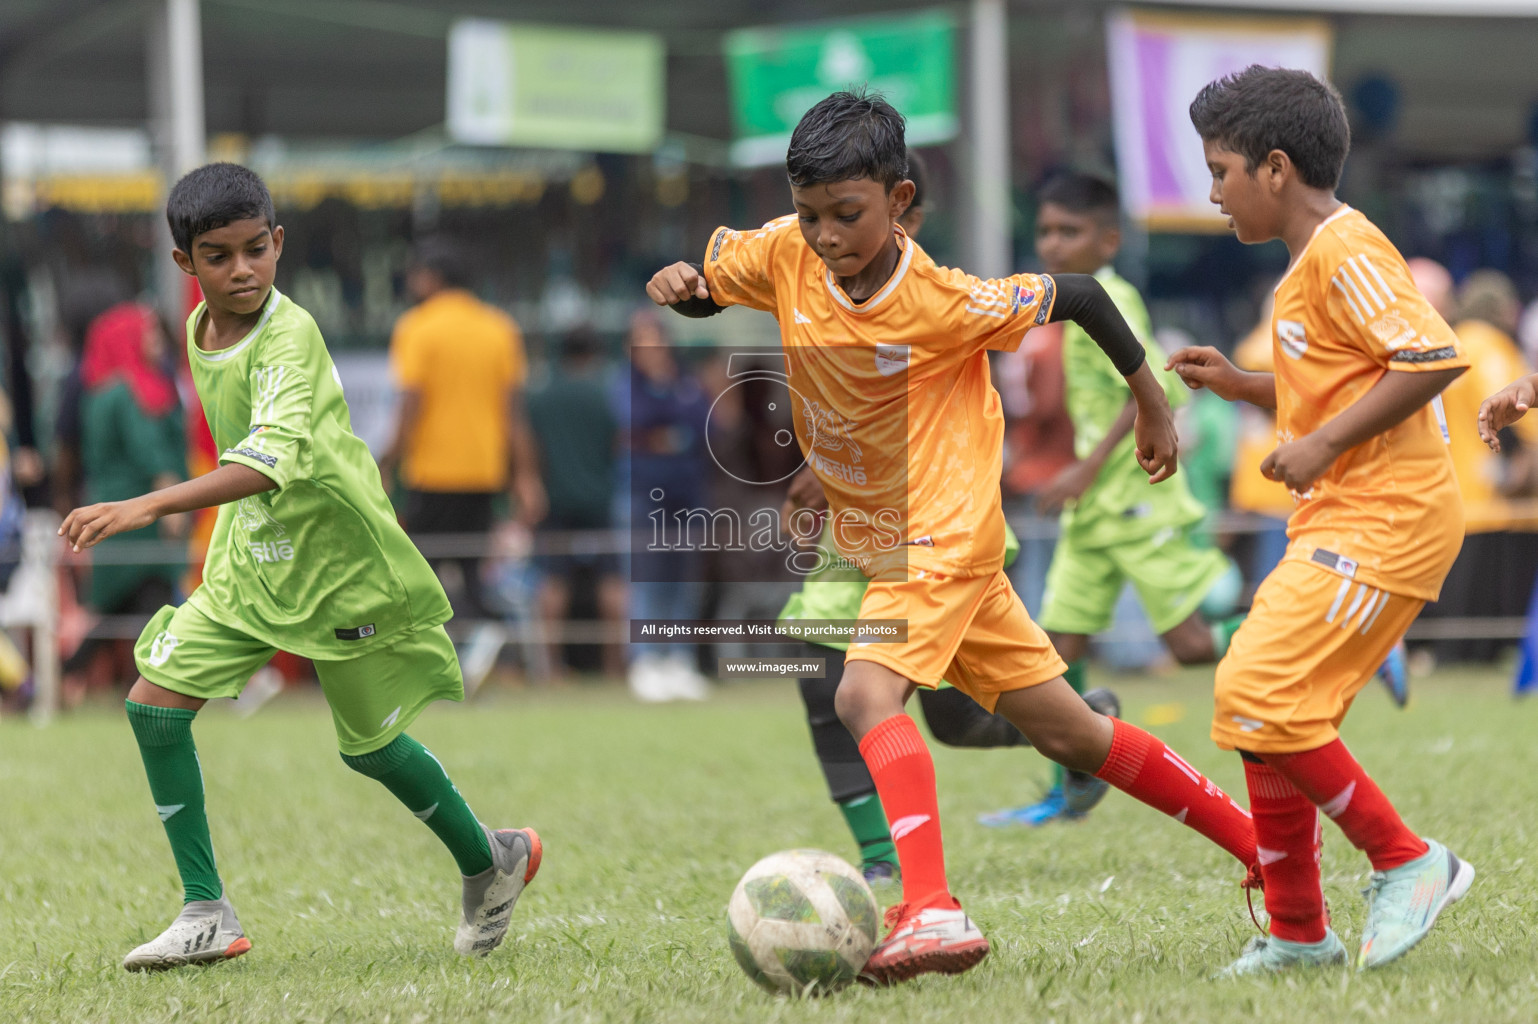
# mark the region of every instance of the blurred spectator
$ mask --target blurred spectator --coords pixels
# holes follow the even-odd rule
[[[1266,478],[1260,472],[1260,464],[1277,446],[1275,412],[1236,402],[1238,424],[1228,502],[1233,510],[1250,513],[1257,517],[1258,531],[1246,535],[1249,554],[1244,562],[1250,591],[1280,562],[1287,548],[1286,523],[1293,510],[1293,500],[1284,485]],[[1257,325],[1236,345],[1234,363],[1243,370],[1266,373],[1273,371],[1272,312],[1273,294],[1268,288]]]
[[[576,531],[602,531],[602,546],[608,543],[619,429],[606,392],[599,337],[588,327],[579,327],[562,339],[558,361],[548,381],[529,395],[528,411],[539,454],[543,484],[550,508],[539,529],[545,536],[536,546],[541,574],[539,601],[541,616],[552,627],[571,617],[576,605],[593,604],[602,622],[618,625],[625,616],[625,592],[617,558],[610,550],[586,551],[579,540],[564,535],[554,544],[548,534],[568,535]],[[603,647],[602,667],[605,673],[618,677],[624,670],[622,646],[610,642]],[[552,645],[549,662],[558,672],[565,662],[559,645]]]
[[[1521,419],[1503,434],[1503,453],[1492,452],[1478,437],[1475,420],[1482,400],[1529,371],[1513,338],[1521,308],[1511,281],[1498,271],[1482,270],[1470,274],[1454,299],[1452,278],[1442,266],[1425,258],[1408,261],[1417,286],[1454,327],[1471,365],[1441,396],[1451,452],[1464,506],[1466,531],[1463,547],[1442,588],[1440,600],[1426,609],[1428,618],[1518,616],[1524,614],[1538,562],[1538,534],[1532,533],[1532,516],[1521,522],[1508,496],[1529,489],[1533,476],[1529,469],[1538,450],[1538,420]],[[1440,639],[1431,646],[1438,661],[1489,661],[1497,657],[1506,642],[1488,638]]]
[[[692,373],[679,365],[658,316],[648,309],[633,314],[626,348],[630,363],[622,404],[630,482],[629,506],[632,619],[692,620],[700,615],[702,559],[684,540],[683,512],[704,508],[707,455],[704,436],[710,406],[706,394]],[[631,661],[627,678],[633,693],[641,700],[704,699],[709,689],[696,663],[693,643],[640,643],[630,645]]]
[[[522,393],[527,367],[521,334],[509,315],[479,300],[467,290],[468,270],[459,251],[445,240],[428,240],[415,249],[406,284],[417,305],[399,318],[389,346],[392,370],[401,395],[395,434],[380,463],[387,481],[398,466],[406,493],[403,523],[439,570],[445,562],[455,562],[463,579],[456,595],[451,587],[455,615],[483,622],[462,654],[467,687],[473,691],[489,672],[507,636],[500,626],[490,622],[481,579],[482,554],[489,547],[497,497],[510,487],[518,519],[530,527],[544,517],[546,501],[523,408]],[[483,544],[481,551],[441,558],[433,551],[433,538],[458,534],[457,543]]]
[[[55,422],[51,492],[54,507],[62,516],[82,503],[82,477],[80,443],[81,425],[81,405],[84,389],[79,372],[88,329],[103,312],[130,299],[129,293],[118,275],[108,269],[87,267],[75,271],[68,278],[60,299],[60,318],[63,335],[70,352],[71,368],[60,384]]]
[[[8,396],[0,389],[0,597],[4,596],[19,565],[22,553],[22,536],[25,513],[24,503],[13,482],[10,437],[14,421]],[[0,630],[0,706],[18,708],[24,705],[28,696],[26,685],[29,667],[9,635]]]
[[[166,332],[156,312],[138,303],[121,303],[101,314],[88,328],[80,370],[80,455],[85,503],[122,500],[169,486],[187,478],[182,412],[169,364]],[[164,550],[133,554],[134,544],[186,535],[187,516],[177,515],[162,519],[154,526],[113,536],[94,547],[86,604],[96,615],[148,615],[177,600],[177,584],[186,560],[180,553],[168,558]],[[91,634],[65,663],[65,702],[77,703],[85,688],[83,673],[103,648],[103,639]]]

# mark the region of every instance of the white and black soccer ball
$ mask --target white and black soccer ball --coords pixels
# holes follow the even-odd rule
[[[876,899],[858,871],[838,856],[818,850],[791,850],[772,854],[753,865],[739,882],[728,905],[728,935],[734,957],[749,977],[769,991],[796,994],[824,994],[853,982],[868,960],[877,938],[879,915]]]

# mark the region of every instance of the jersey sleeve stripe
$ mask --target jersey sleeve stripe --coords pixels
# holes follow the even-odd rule
[[[1397,296],[1369,258],[1366,253],[1360,255],[1361,264],[1368,269],[1385,294],[1389,297],[1390,302],[1397,302]]]
[[[1343,265],[1339,271],[1340,279],[1356,300],[1360,311],[1364,318],[1370,318],[1375,315],[1376,311],[1372,302],[1365,296],[1360,286],[1351,273],[1349,267]]]
[[[1379,313],[1387,309],[1387,303],[1376,292],[1371,283],[1356,262],[1357,257],[1353,256],[1347,259],[1346,265],[1352,273],[1347,279],[1352,281],[1352,274],[1369,300],[1369,309],[1373,305],[1377,306]]]
[[[978,306],[969,305],[964,308],[966,312],[1003,319],[1007,319],[1008,314],[1004,312],[994,311],[977,307]]]
[[[1365,319],[1360,308],[1356,304],[1351,295],[1341,281],[1338,274],[1330,280],[1332,285],[1340,292],[1360,324],[1365,325]]]

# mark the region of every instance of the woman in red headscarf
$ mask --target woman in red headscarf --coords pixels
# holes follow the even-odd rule
[[[83,395],[81,405],[80,446],[86,500],[91,503],[126,499],[179,482],[186,478],[186,447],[180,403],[167,358],[168,348],[165,331],[156,312],[140,303],[123,303],[107,309],[87,329],[81,365]],[[146,541],[170,541],[186,532],[178,516],[147,528],[115,536],[95,547],[88,603],[97,614],[151,614],[164,604],[174,603],[186,560],[177,545],[156,552],[139,549],[145,562],[118,561]],[[65,670],[83,669],[99,648],[99,641],[91,637],[69,660]]]

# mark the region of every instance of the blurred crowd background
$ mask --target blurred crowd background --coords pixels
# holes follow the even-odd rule
[[[0,690],[9,708],[27,704],[47,675],[49,709],[124,687],[134,676],[128,641],[153,609],[195,586],[209,518],[162,522],[157,533],[71,558],[50,539],[55,517],[84,502],[126,497],[212,467],[215,455],[185,371],[183,318],[196,298],[171,265],[161,209],[168,180],[208,158],[243,161],[267,177],[287,236],[277,286],[314,314],[336,359],[358,432],[373,446],[401,515],[450,588],[467,677],[532,680],[634,673],[628,618],[773,618],[797,582],[788,569],[704,553],[679,582],[656,582],[628,558],[632,466],[667,476],[676,507],[746,507],[764,498],[710,467],[732,451],[772,481],[786,455],[763,442],[773,425],[734,381],[728,350],[778,344],[771,318],[736,311],[704,322],[657,315],[641,289],[657,266],[700,256],[716,225],[752,226],[789,211],[781,135],[811,101],[853,79],[884,89],[910,118],[910,138],[926,169],[924,246],[937,261],[994,275],[1034,269],[1035,191],[1058,171],[1086,169],[1119,181],[1127,210],[1119,271],[1144,291],[1161,345],[1213,344],[1255,370],[1271,359],[1268,297],[1287,260],[1282,246],[1243,247],[1157,164],[1196,140],[1161,90],[1189,98],[1206,65],[1233,38],[1319,64],[1345,95],[1355,138],[1340,195],[1387,230],[1476,363],[1445,398],[1470,535],[1442,599],[1411,633],[1420,663],[1497,659],[1521,637],[1538,562],[1538,423],[1493,455],[1473,435],[1474,412],[1483,397],[1538,364],[1538,2],[1176,3],[1143,13],[1094,1],[980,0],[942,7],[891,0],[848,0],[831,23],[824,4],[686,0],[665,4],[363,0],[9,0],[0,7],[0,330],[4,345],[0,605]],[[1183,471],[1210,512],[1208,539],[1234,556],[1251,588],[1280,556],[1290,499],[1255,468],[1275,442],[1267,416],[1201,396],[1182,411]],[[1036,607],[1056,525],[1032,499],[1074,456],[1062,398],[1060,336],[1049,324],[992,368],[1010,422],[1002,488],[1025,551],[1013,570],[1028,607]],[[1156,669],[1164,655],[1130,600],[1098,654],[1117,668]],[[698,697],[718,650],[647,648]],[[304,663],[282,657],[253,685],[253,697],[306,679]]]

